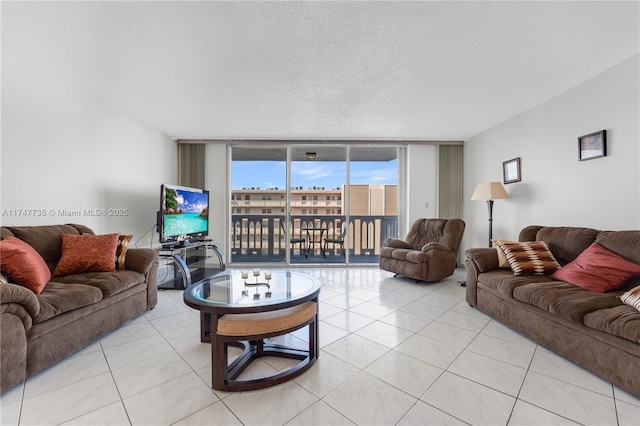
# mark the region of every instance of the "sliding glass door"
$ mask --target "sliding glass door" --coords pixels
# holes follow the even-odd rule
[[[342,226],[345,222],[343,208],[344,193],[347,180],[346,146],[308,145],[296,145],[291,147],[291,211],[290,220],[295,233],[306,239],[307,249],[307,256],[291,257],[291,263],[345,263],[346,253],[340,239]]]
[[[380,246],[386,237],[397,237],[399,205],[398,176],[398,148],[394,146],[335,144],[277,144],[266,142],[259,145],[240,145],[232,147],[231,163],[231,209],[230,250],[232,263],[282,263],[291,264],[322,263],[340,264],[349,263],[377,263]]]
[[[232,147],[230,246],[231,263],[241,263],[286,262],[288,243],[286,236],[287,194],[287,147],[244,147]]]

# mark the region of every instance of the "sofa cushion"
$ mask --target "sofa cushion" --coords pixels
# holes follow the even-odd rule
[[[111,272],[115,271],[116,259],[116,252],[119,236],[118,234],[96,235],[63,235],[60,236],[62,241],[62,255],[53,273],[54,276],[61,276],[86,272]]]
[[[574,260],[554,273],[552,278],[567,282],[581,287],[590,291],[601,293],[616,289],[626,282],[635,275],[640,275],[640,265],[626,260],[609,250],[594,242],[582,253]]]
[[[99,302],[103,297],[102,293],[99,289],[92,286],[77,284],[72,284],[53,282],[49,282],[45,289],[42,293],[37,295],[40,306],[40,311],[33,323],[40,323],[58,315],[86,306]]]
[[[63,225],[33,226],[6,227],[14,236],[24,241],[33,247],[43,258],[49,267],[52,272],[61,256],[61,242],[60,235],[67,234],[79,235],[82,233],[94,234],[91,229],[81,225],[73,224],[67,224]]]
[[[113,272],[91,272],[69,275],[55,278],[57,282],[69,284],[80,284],[97,288],[101,291],[104,297],[110,297],[136,285],[145,282],[145,276],[139,272],[125,270]]]
[[[584,317],[584,324],[589,327],[598,330],[633,341],[640,344],[640,313],[632,307],[627,305],[620,305],[613,307],[599,310],[588,314]]]
[[[512,298],[514,289],[520,286],[529,284],[533,282],[549,282],[553,280],[548,275],[542,276],[524,276],[515,276],[511,270],[500,269],[480,274],[477,281],[508,298]]]
[[[625,259],[640,265],[640,231],[603,231],[598,234],[596,242],[607,249],[619,255]]]
[[[547,245],[556,258],[561,264],[565,264],[573,260],[588,247],[591,243],[595,241],[599,231],[591,228],[571,227],[542,227],[536,234],[536,240],[545,241]]]
[[[618,306],[622,303],[618,300],[619,293],[612,292],[604,294],[591,292],[574,285],[560,281],[548,281],[546,282],[536,282],[520,286],[514,289],[513,294],[513,298],[522,302],[536,306],[550,313],[571,321],[576,321],[582,323],[585,315],[598,310]]]
[[[513,242],[497,241],[496,246],[504,252],[510,265],[514,275],[541,275],[550,274],[556,271],[560,266],[544,241],[522,242]]]
[[[16,236],[6,227],[2,226],[1,228],[0,226],[0,240],[5,238],[8,236]]]
[[[627,291],[620,296],[621,301],[626,304],[633,307],[640,312],[640,285],[632,289]]]
[[[37,294],[41,293],[51,277],[51,273],[47,265],[44,260],[36,250],[27,243],[13,236],[8,236],[0,242],[0,270],[5,274],[15,283],[26,287]]]

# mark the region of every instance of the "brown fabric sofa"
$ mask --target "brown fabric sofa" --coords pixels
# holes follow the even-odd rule
[[[640,277],[633,278],[618,289],[604,293],[595,293],[569,283],[554,280],[550,276],[514,275],[511,269],[500,268],[496,248],[475,248],[466,250],[466,299],[468,303],[557,353],[635,395],[640,397],[640,313],[634,308],[621,302],[619,297],[623,292],[640,284]],[[595,241],[607,249],[634,263],[640,264],[640,231],[602,231],[586,228],[528,226],[520,232],[519,241],[544,241],[560,264],[565,265],[574,259]]]
[[[457,264],[457,256],[466,224],[460,219],[430,219],[422,218],[415,221],[411,227],[405,240],[395,239],[386,239],[380,251],[379,265],[381,269],[418,280],[427,281],[437,281],[453,275]]]
[[[64,276],[53,277],[40,294],[36,294],[25,287],[11,283],[0,283],[0,392],[4,391],[51,365],[140,314],[154,307],[157,302],[157,250],[129,248],[126,254],[125,269],[114,272],[94,272]],[[62,225],[22,227],[0,227],[0,237],[14,236],[28,243],[41,255],[53,272],[61,256],[61,234],[94,234],[92,230],[81,225]]]

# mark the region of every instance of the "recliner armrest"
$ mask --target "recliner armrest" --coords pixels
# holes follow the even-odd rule
[[[383,247],[399,248],[404,249],[408,249],[417,250],[418,248],[413,245],[408,243],[405,241],[399,239],[389,238],[389,239],[385,240],[383,244]]]
[[[449,252],[453,253],[453,252],[450,247],[444,244],[439,243],[435,242],[430,242],[426,244],[421,248],[421,251],[425,253],[429,251],[440,251]]]

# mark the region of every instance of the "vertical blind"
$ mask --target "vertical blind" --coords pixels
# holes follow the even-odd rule
[[[445,219],[462,218],[463,192],[463,145],[439,145],[439,217]]]
[[[463,145],[439,145],[439,217],[445,219],[462,218],[463,194]],[[458,253],[458,265],[464,265],[462,253]]]
[[[177,167],[178,181],[178,185],[204,189],[205,181],[205,144],[181,143],[177,144],[178,153],[177,157],[178,163]]]

